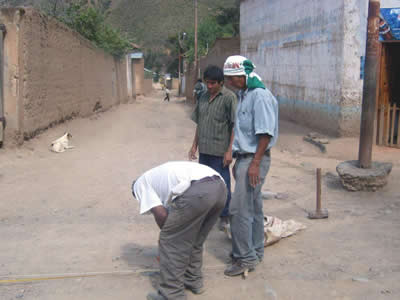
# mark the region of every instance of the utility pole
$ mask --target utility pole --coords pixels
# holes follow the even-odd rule
[[[195,33],[194,50],[195,70],[196,79],[198,76],[198,1],[196,0],[194,0],[194,29]]]
[[[6,28],[4,24],[0,24],[0,148],[3,145],[4,133],[6,122],[4,115],[4,41],[4,37],[6,33]]]
[[[375,115],[376,111],[377,85],[380,49],[379,38],[379,28],[380,0],[369,0],[368,17],[367,38],[365,60],[365,71],[363,91],[360,135],[359,150],[359,167],[367,169],[371,167],[372,151]]]
[[[376,101],[377,97],[377,82],[379,71],[378,71],[381,48],[379,42],[380,0],[369,0],[368,15],[367,37],[365,59],[365,67],[361,121],[359,149],[359,158],[357,162],[353,160],[340,163],[336,169],[341,179],[344,188],[351,191],[375,191],[381,188],[387,184],[389,175],[392,169],[392,163],[380,162],[371,162],[372,154],[373,139]]]
[[[178,36],[178,73],[179,81],[178,94],[180,97],[182,90],[182,77],[181,70],[183,74],[182,67],[182,51],[180,51],[184,48],[183,43],[186,36],[186,32],[182,32],[182,40],[181,38],[181,34],[179,31]]]
[[[181,53],[180,38],[180,34],[179,32],[178,41],[178,96],[181,96]]]

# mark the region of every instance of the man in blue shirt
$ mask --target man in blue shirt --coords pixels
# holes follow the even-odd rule
[[[233,170],[233,174],[236,183],[229,210],[232,236],[232,263],[225,271],[225,275],[232,276],[240,275],[247,270],[253,270],[257,264],[263,260],[264,252],[264,222],[263,203],[261,195],[261,189],[269,170],[271,159],[270,148],[275,145],[278,135],[278,102],[268,89],[266,89],[259,76],[253,72],[255,66],[251,61],[242,56],[229,56],[224,65],[224,75],[227,82],[232,86],[239,89],[235,125],[234,130],[233,153],[236,160]]]

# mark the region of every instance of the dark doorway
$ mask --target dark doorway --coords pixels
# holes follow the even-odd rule
[[[377,124],[377,144],[394,147],[400,147],[400,140],[399,136],[400,128],[399,120],[400,112],[400,41],[386,41],[382,43],[381,63],[380,67],[379,88]]]

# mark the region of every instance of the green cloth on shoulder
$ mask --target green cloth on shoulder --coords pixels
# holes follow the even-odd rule
[[[243,63],[244,68],[245,70],[247,82],[247,88],[250,89],[260,88],[265,89],[265,85],[263,84],[262,80],[259,75],[258,75],[254,72],[253,71],[255,67],[253,63],[249,60],[245,60]]]

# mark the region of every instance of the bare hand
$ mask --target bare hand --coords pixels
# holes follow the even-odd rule
[[[229,166],[232,162],[233,158],[232,157],[232,153],[231,151],[227,151],[227,153],[226,151],[224,155],[223,166],[225,167]]]
[[[151,211],[154,216],[156,222],[160,229],[162,229],[168,216],[168,212],[166,208],[164,206],[160,205],[152,208]]]
[[[250,165],[248,171],[249,181],[250,185],[254,188],[260,183],[259,172],[259,164],[258,164],[253,161]]]
[[[196,151],[197,153],[197,147],[192,146],[192,147],[189,152],[188,155],[189,160],[197,160]]]

